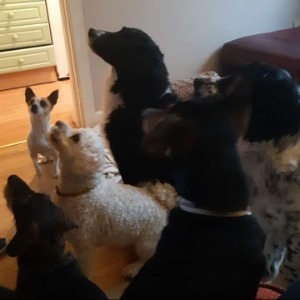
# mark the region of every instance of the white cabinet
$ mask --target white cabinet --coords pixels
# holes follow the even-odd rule
[[[29,70],[45,67],[54,66],[55,64],[54,52],[47,12],[46,2],[43,0],[33,0],[29,1],[21,0],[0,0],[0,74]]]

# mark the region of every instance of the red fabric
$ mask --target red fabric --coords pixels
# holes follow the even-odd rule
[[[260,286],[257,293],[256,300],[260,300],[267,299],[269,300],[278,299],[281,294],[284,290],[276,286],[269,284],[260,284]]]
[[[240,63],[259,61],[275,65],[288,71],[300,82],[300,27],[293,28],[248,36],[237,39],[224,44],[221,51],[221,61],[225,72]]]

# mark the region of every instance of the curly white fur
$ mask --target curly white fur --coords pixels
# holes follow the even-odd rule
[[[73,246],[80,264],[85,274],[90,275],[93,254],[96,247],[113,245],[123,247],[133,244],[140,260],[128,266],[124,269],[124,276],[129,277],[135,276],[144,263],[153,255],[162,230],[165,225],[168,210],[176,205],[176,193],[173,187],[167,184],[157,183],[151,186],[148,185],[144,188],[135,187],[128,185],[115,183],[105,178],[102,171],[105,162],[103,142],[99,136],[91,129],[71,129],[62,122],[52,129],[50,136],[52,143],[60,153],[61,161],[61,175],[58,187],[59,192],[56,196],[57,203],[70,218],[78,225],[78,229],[70,231],[66,236]]]

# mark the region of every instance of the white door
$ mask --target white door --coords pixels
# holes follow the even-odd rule
[[[88,55],[87,37],[87,33],[85,30],[82,4],[81,0],[60,0],[60,4],[62,16],[62,21],[64,29],[67,51],[68,53],[70,77],[73,91],[75,112],[77,125],[81,127],[94,127],[99,123],[100,117],[99,103],[97,103],[93,93],[93,90]]]

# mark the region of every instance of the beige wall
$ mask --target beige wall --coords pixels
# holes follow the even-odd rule
[[[293,22],[299,15],[299,0],[176,0],[81,0],[86,31],[92,26],[99,29],[116,31],[120,29],[123,25],[137,27],[145,31],[157,42],[165,56],[165,60],[172,80],[192,75],[204,70],[218,70],[217,53],[223,43],[242,36],[292,27]],[[106,64],[89,51],[89,60],[91,71],[93,90],[96,99],[100,97],[101,81],[107,68]]]

